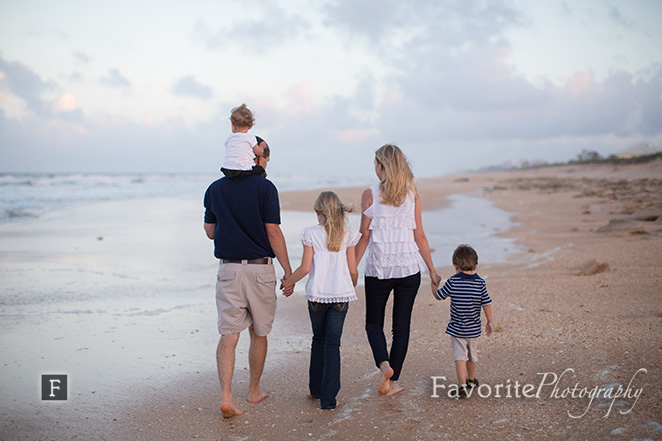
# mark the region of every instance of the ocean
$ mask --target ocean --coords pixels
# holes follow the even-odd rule
[[[219,178],[219,174],[70,174],[5,173],[0,175],[0,224],[28,221],[59,210],[98,202],[161,197],[176,197],[199,198],[201,206],[204,192],[209,184]],[[424,212],[423,223],[432,249],[434,262],[447,263],[448,257],[458,243],[469,243],[480,250],[481,261],[486,262],[502,261],[518,249],[513,240],[498,236],[515,225],[510,219],[512,214],[495,207],[489,200],[478,195],[451,195],[451,206],[443,209]],[[374,183],[374,176],[310,176],[300,175],[278,176],[269,175],[269,179],[276,185],[279,191],[303,190],[346,187],[366,187]],[[297,227],[303,228],[316,220],[311,213],[288,212],[283,214],[283,224],[289,244],[295,247],[291,257],[298,258],[299,248]],[[360,217],[355,214],[350,217],[351,224],[358,229]]]
[[[35,218],[52,211],[72,206],[103,201],[156,197],[179,196],[203,197],[204,191],[210,183],[219,178],[220,174],[66,174],[6,173],[0,175],[0,223],[12,222]],[[284,176],[270,176],[269,179],[276,184],[279,191],[336,187],[363,186],[371,183],[372,177],[368,176],[350,178],[342,176],[327,176],[323,177],[294,175]]]

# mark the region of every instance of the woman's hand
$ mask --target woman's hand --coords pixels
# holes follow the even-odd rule
[[[438,287],[438,286],[433,283],[435,282],[431,282],[431,291],[435,299],[439,300],[436,293],[437,293]]]
[[[438,288],[439,285],[442,278],[435,272],[431,274],[430,273],[430,277],[432,285]]]

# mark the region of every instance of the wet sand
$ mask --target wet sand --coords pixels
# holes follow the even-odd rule
[[[414,311],[409,352],[400,381],[406,390],[392,397],[377,397],[378,377],[364,332],[362,288],[358,287],[359,301],[351,304],[343,335],[341,407],[333,411],[321,411],[306,396],[310,329],[303,297],[280,298],[263,380],[270,397],[258,404],[245,403],[248,388],[247,335],[241,337],[235,372],[235,400],[245,415],[226,420],[222,419],[214,356],[216,341],[213,283],[216,264],[200,227],[183,233],[177,228],[200,216],[199,202],[182,201],[180,206],[164,208],[163,217],[176,212],[187,221],[149,224],[155,217],[111,217],[127,205],[106,206],[108,221],[98,225],[98,211],[88,225],[69,225],[66,219],[53,219],[42,229],[6,225],[1,227],[3,290],[18,300],[26,289],[35,299],[23,305],[3,305],[3,373],[30,370],[28,378],[48,370],[65,370],[73,383],[68,403],[43,403],[38,400],[38,379],[12,385],[2,399],[1,439],[314,439],[662,439],[662,344],[662,163],[629,166],[577,166],[499,173],[462,175],[419,182],[424,210],[431,210],[447,204],[449,194],[485,195],[501,208],[512,212],[518,225],[503,235],[516,239],[522,250],[507,262],[481,264],[477,270],[489,285],[497,331],[492,337],[481,337],[477,376],[485,386],[469,399],[457,401],[446,397],[446,389],[455,382],[455,371],[445,327],[449,318],[449,303],[434,301],[425,276]],[[85,290],[70,288],[72,304],[90,304],[88,312],[69,311],[66,304],[49,306],[45,315],[40,302],[48,302],[48,276],[55,275],[59,294],[66,294],[66,284],[84,284]],[[33,339],[49,340],[37,348],[68,342],[45,358],[13,356],[14,338]],[[283,209],[309,210],[318,191],[281,194]],[[590,399],[582,390],[627,388],[628,397]],[[343,201],[359,201],[361,189],[339,189]],[[443,278],[453,275],[449,261],[435,261]],[[127,376],[126,382],[108,384],[103,375],[116,379],[118,370]],[[47,249],[28,253],[25,244],[48,243]],[[522,385],[530,385],[529,393],[540,391],[539,396],[524,397]],[[539,385],[563,374],[557,385]],[[92,350],[104,351],[117,344],[116,352],[91,354]],[[16,359],[25,359],[25,366],[13,367]],[[121,253],[126,249],[142,249],[142,253]]]

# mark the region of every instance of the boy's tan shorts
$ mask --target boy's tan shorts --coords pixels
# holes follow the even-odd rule
[[[270,333],[276,310],[276,276],[273,264],[220,263],[218,272],[216,287],[216,300],[218,315],[218,330],[221,335],[239,333],[252,325],[257,336],[265,336]]]
[[[458,338],[450,335],[453,356],[455,361],[465,361],[469,360],[473,362],[477,362],[477,342],[478,338]]]

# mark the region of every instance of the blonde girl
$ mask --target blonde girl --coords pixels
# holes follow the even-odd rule
[[[302,232],[303,254],[301,264],[288,279],[281,282],[284,290],[294,287],[295,283],[310,273],[305,289],[309,315],[313,333],[309,372],[309,397],[319,398],[321,409],[335,409],[338,404],[336,397],[340,389],[340,346],[342,331],[348,308],[349,302],[357,299],[354,289],[359,278],[355,256],[355,246],[361,235],[349,226],[346,214],[352,210],[343,204],[334,192],[324,191],[318,197],[313,206],[320,224],[308,227]]]
[[[441,278],[437,273],[432,262],[430,248],[422,226],[420,200],[408,160],[399,147],[387,143],[375,152],[375,172],[380,182],[362,192],[362,215],[360,229],[361,237],[355,248],[357,263],[368,249],[365,271],[366,321],[366,331],[376,365],[382,371],[378,392],[380,396],[396,394],[404,389],[397,383],[407,353],[410,331],[411,316],[415,299],[421,282],[421,272],[427,267],[433,285],[437,286]],[[389,352],[383,330],[386,306],[391,292],[393,292],[392,344]]]

